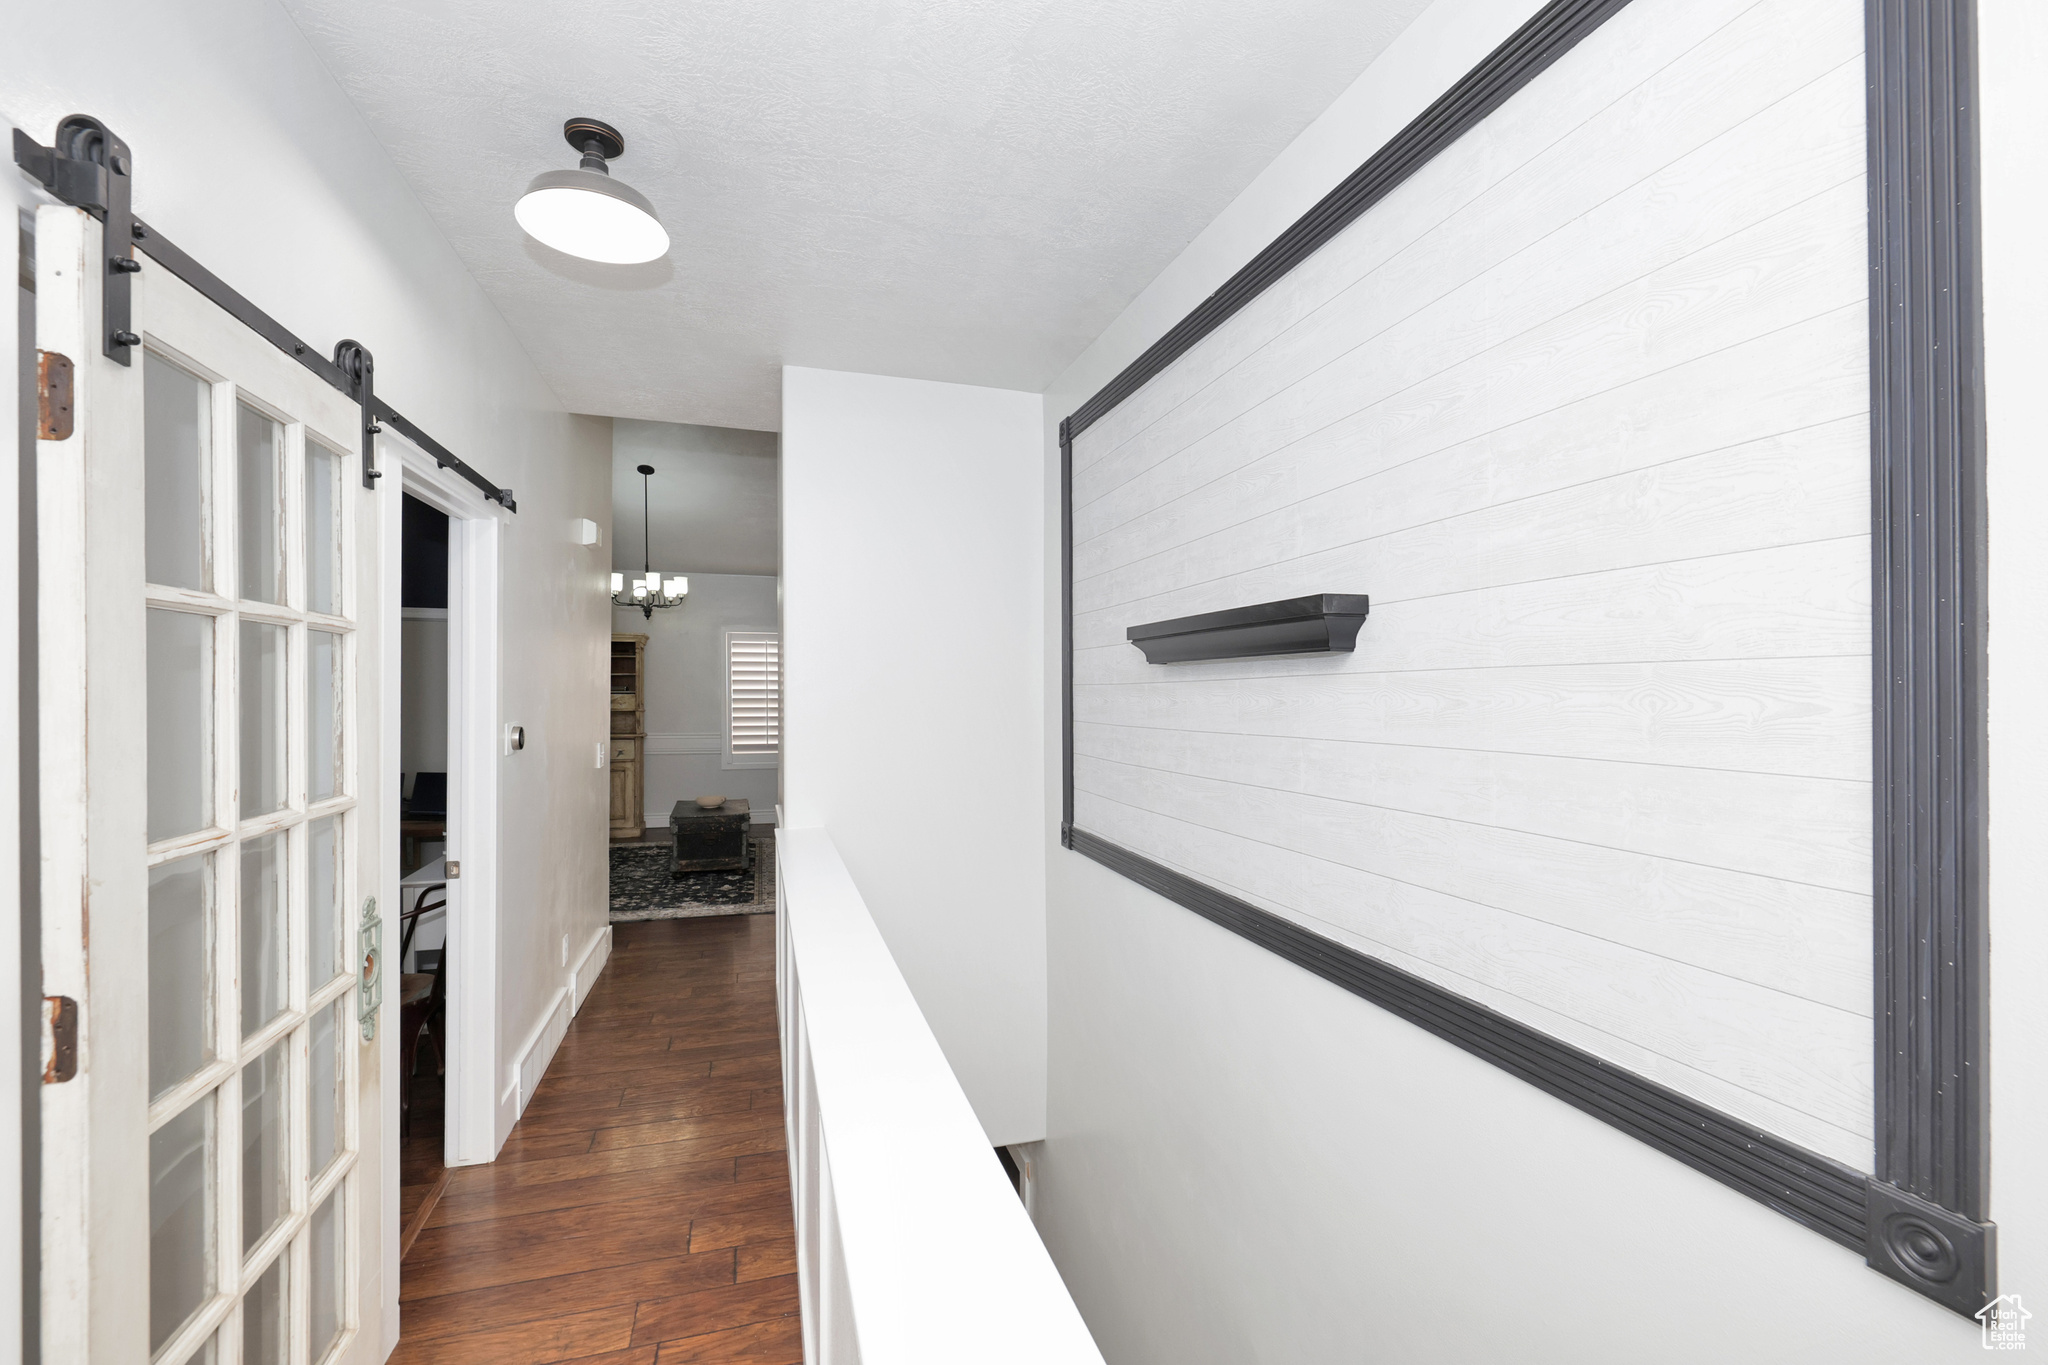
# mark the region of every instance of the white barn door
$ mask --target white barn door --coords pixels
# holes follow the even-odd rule
[[[38,210],[37,345],[75,363],[75,427],[67,440],[39,440],[45,995],[76,1002],[77,1074],[43,1086],[43,1358],[54,1365],[313,1365],[381,1360],[379,1241],[377,1059],[358,1018],[365,899],[373,893],[384,781],[375,736],[376,620],[377,527],[357,473],[358,407],[138,251],[132,328],[142,338],[125,367],[101,356],[102,225],[72,208]]]

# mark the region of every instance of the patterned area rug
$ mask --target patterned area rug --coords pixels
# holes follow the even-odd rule
[[[672,845],[666,837],[610,846],[610,919],[613,923],[705,916],[771,913],[774,908],[774,870],[775,848],[772,830],[750,832],[755,864],[747,869],[672,874]]]

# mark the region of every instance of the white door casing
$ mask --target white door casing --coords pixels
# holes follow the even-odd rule
[[[388,1239],[380,1132],[379,1049],[363,1042],[358,1013],[358,917],[379,886],[386,786],[377,689],[357,682],[380,677],[378,523],[355,470],[359,408],[145,256],[133,280],[136,347],[126,367],[99,354],[102,226],[77,209],[38,210],[37,345],[74,361],[76,429],[68,441],[38,441],[44,992],[77,1001],[78,1074],[43,1089],[43,1359],[93,1365],[372,1362],[385,1356],[385,1258],[361,1252]]]
[[[447,729],[448,803],[446,856],[461,863],[461,878],[448,884],[446,1005],[448,1024],[444,1110],[445,1162],[450,1167],[491,1162],[516,1118],[516,1073],[498,1076],[496,885],[497,851],[497,779],[500,751],[497,587],[501,529],[510,514],[402,437],[388,431],[379,442],[379,461],[389,483],[449,516]],[[386,695],[400,696],[399,634],[403,512],[400,497],[380,503],[386,523],[384,596]],[[384,732],[387,771],[398,772],[399,718],[394,707]],[[387,1102],[396,1105],[395,1081]]]

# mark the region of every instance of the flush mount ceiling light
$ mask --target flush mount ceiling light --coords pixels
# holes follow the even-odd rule
[[[571,118],[564,125],[565,139],[583,155],[578,169],[549,171],[537,175],[515,207],[515,219],[528,234],[549,247],[584,259],[611,264],[633,264],[655,260],[667,252],[670,240],[645,195],[612,178],[606,162],[624,154],[624,140],[615,128],[591,118]]]

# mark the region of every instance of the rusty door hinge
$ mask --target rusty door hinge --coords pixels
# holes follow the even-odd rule
[[[77,1071],[77,1006],[74,999],[64,996],[44,996],[44,1061],[43,1080],[45,1084],[62,1083],[73,1079]]]
[[[74,429],[74,363],[63,354],[49,351],[38,351],[38,439],[58,441],[70,439]]]

